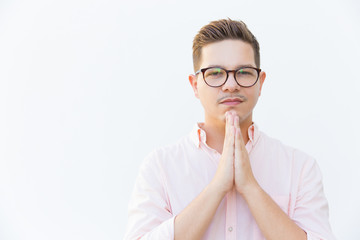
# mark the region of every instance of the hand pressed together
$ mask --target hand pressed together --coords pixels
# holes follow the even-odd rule
[[[224,144],[222,153],[218,168],[214,177],[213,182],[219,189],[221,193],[225,194],[230,191],[234,188],[241,194],[245,194],[245,192],[253,186],[258,185],[253,175],[250,163],[249,158],[243,139],[240,127],[239,118],[234,111],[230,111],[225,114],[226,118],[226,122]]]

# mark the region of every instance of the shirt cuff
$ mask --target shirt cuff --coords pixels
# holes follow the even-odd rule
[[[142,240],[173,240],[174,238],[174,222],[176,215],[174,216],[160,224],[159,226],[155,228],[150,232],[141,237]]]
[[[326,237],[320,236],[317,234],[313,233],[309,231],[306,231],[307,235],[307,240],[336,240],[334,236],[328,236]]]

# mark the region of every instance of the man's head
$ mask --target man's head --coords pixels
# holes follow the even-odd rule
[[[199,70],[200,63],[202,59],[202,48],[207,45],[211,43],[217,42],[228,39],[241,40],[251,45],[253,49],[255,62],[257,68],[260,68],[260,49],[259,44],[257,40],[254,35],[250,32],[245,23],[241,21],[234,21],[230,19],[221,19],[223,20],[213,21],[201,28],[197,35],[195,37],[193,41],[193,61],[194,71]]]
[[[194,38],[193,51],[194,68],[197,73],[189,75],[189,80],[193,88],[196,97],[200,99],[205,111],[205,124],[214,125],[223,125],[225,121],[225,112],[232,110],[236,112],[240,119],[240,123],[245,126],[251,124],[252,120],[252,111],[256,104],[261,92],[261,88],[267,74],[259,69],[260,64],[259,45],[256,39],[243,22],[239,22],[228,19],[224,20],[214,21],[202,28]],[[215,67],[215,71],[208,73],[208,67]],[[235,70],[228,72],[226,75],[226,70]],[[218,76],[222,79],[217,82]],[[251,80],[246,81],[247,77]]]

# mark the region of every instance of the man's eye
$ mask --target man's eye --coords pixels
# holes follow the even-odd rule
[[[251,74],[251,72],[244,70],[239,70],[238,73],[242,75],[246,75]]]
[[[255,71],[251,69],[240,69],[239,71],[238,69],[237,75],[242,76],[253,76],[255,75]]]
[[[211,72],[210,75],[217,75],[221,74],[221,72]]]
[[[207,72],[206,76],[211,77],[218,77],[223,75],[225,73],[220,69],[211,69],[211,70]]]

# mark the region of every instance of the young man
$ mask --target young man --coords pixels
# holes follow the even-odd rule
[[[205,123],[198,123],[189,135],[173,145],[156,150],[147,157],[141,168],[129,206],[129,219],[125,239],[243,239],[247,240],[264,239],[284,240],[295,239],[334,239],[328,220],[328,206],[323,191],[320,171],[314,159],[302,152],[287,146],[259,131],[252,118],[252,113],[260,95],[266,75],[260,68],[259,43],[243,22],[226,19],[212,22],[201,29],[194,39],[193,46],[193,60],[195,73],[188,77],[196,97],[201,101],[205,111]]]

